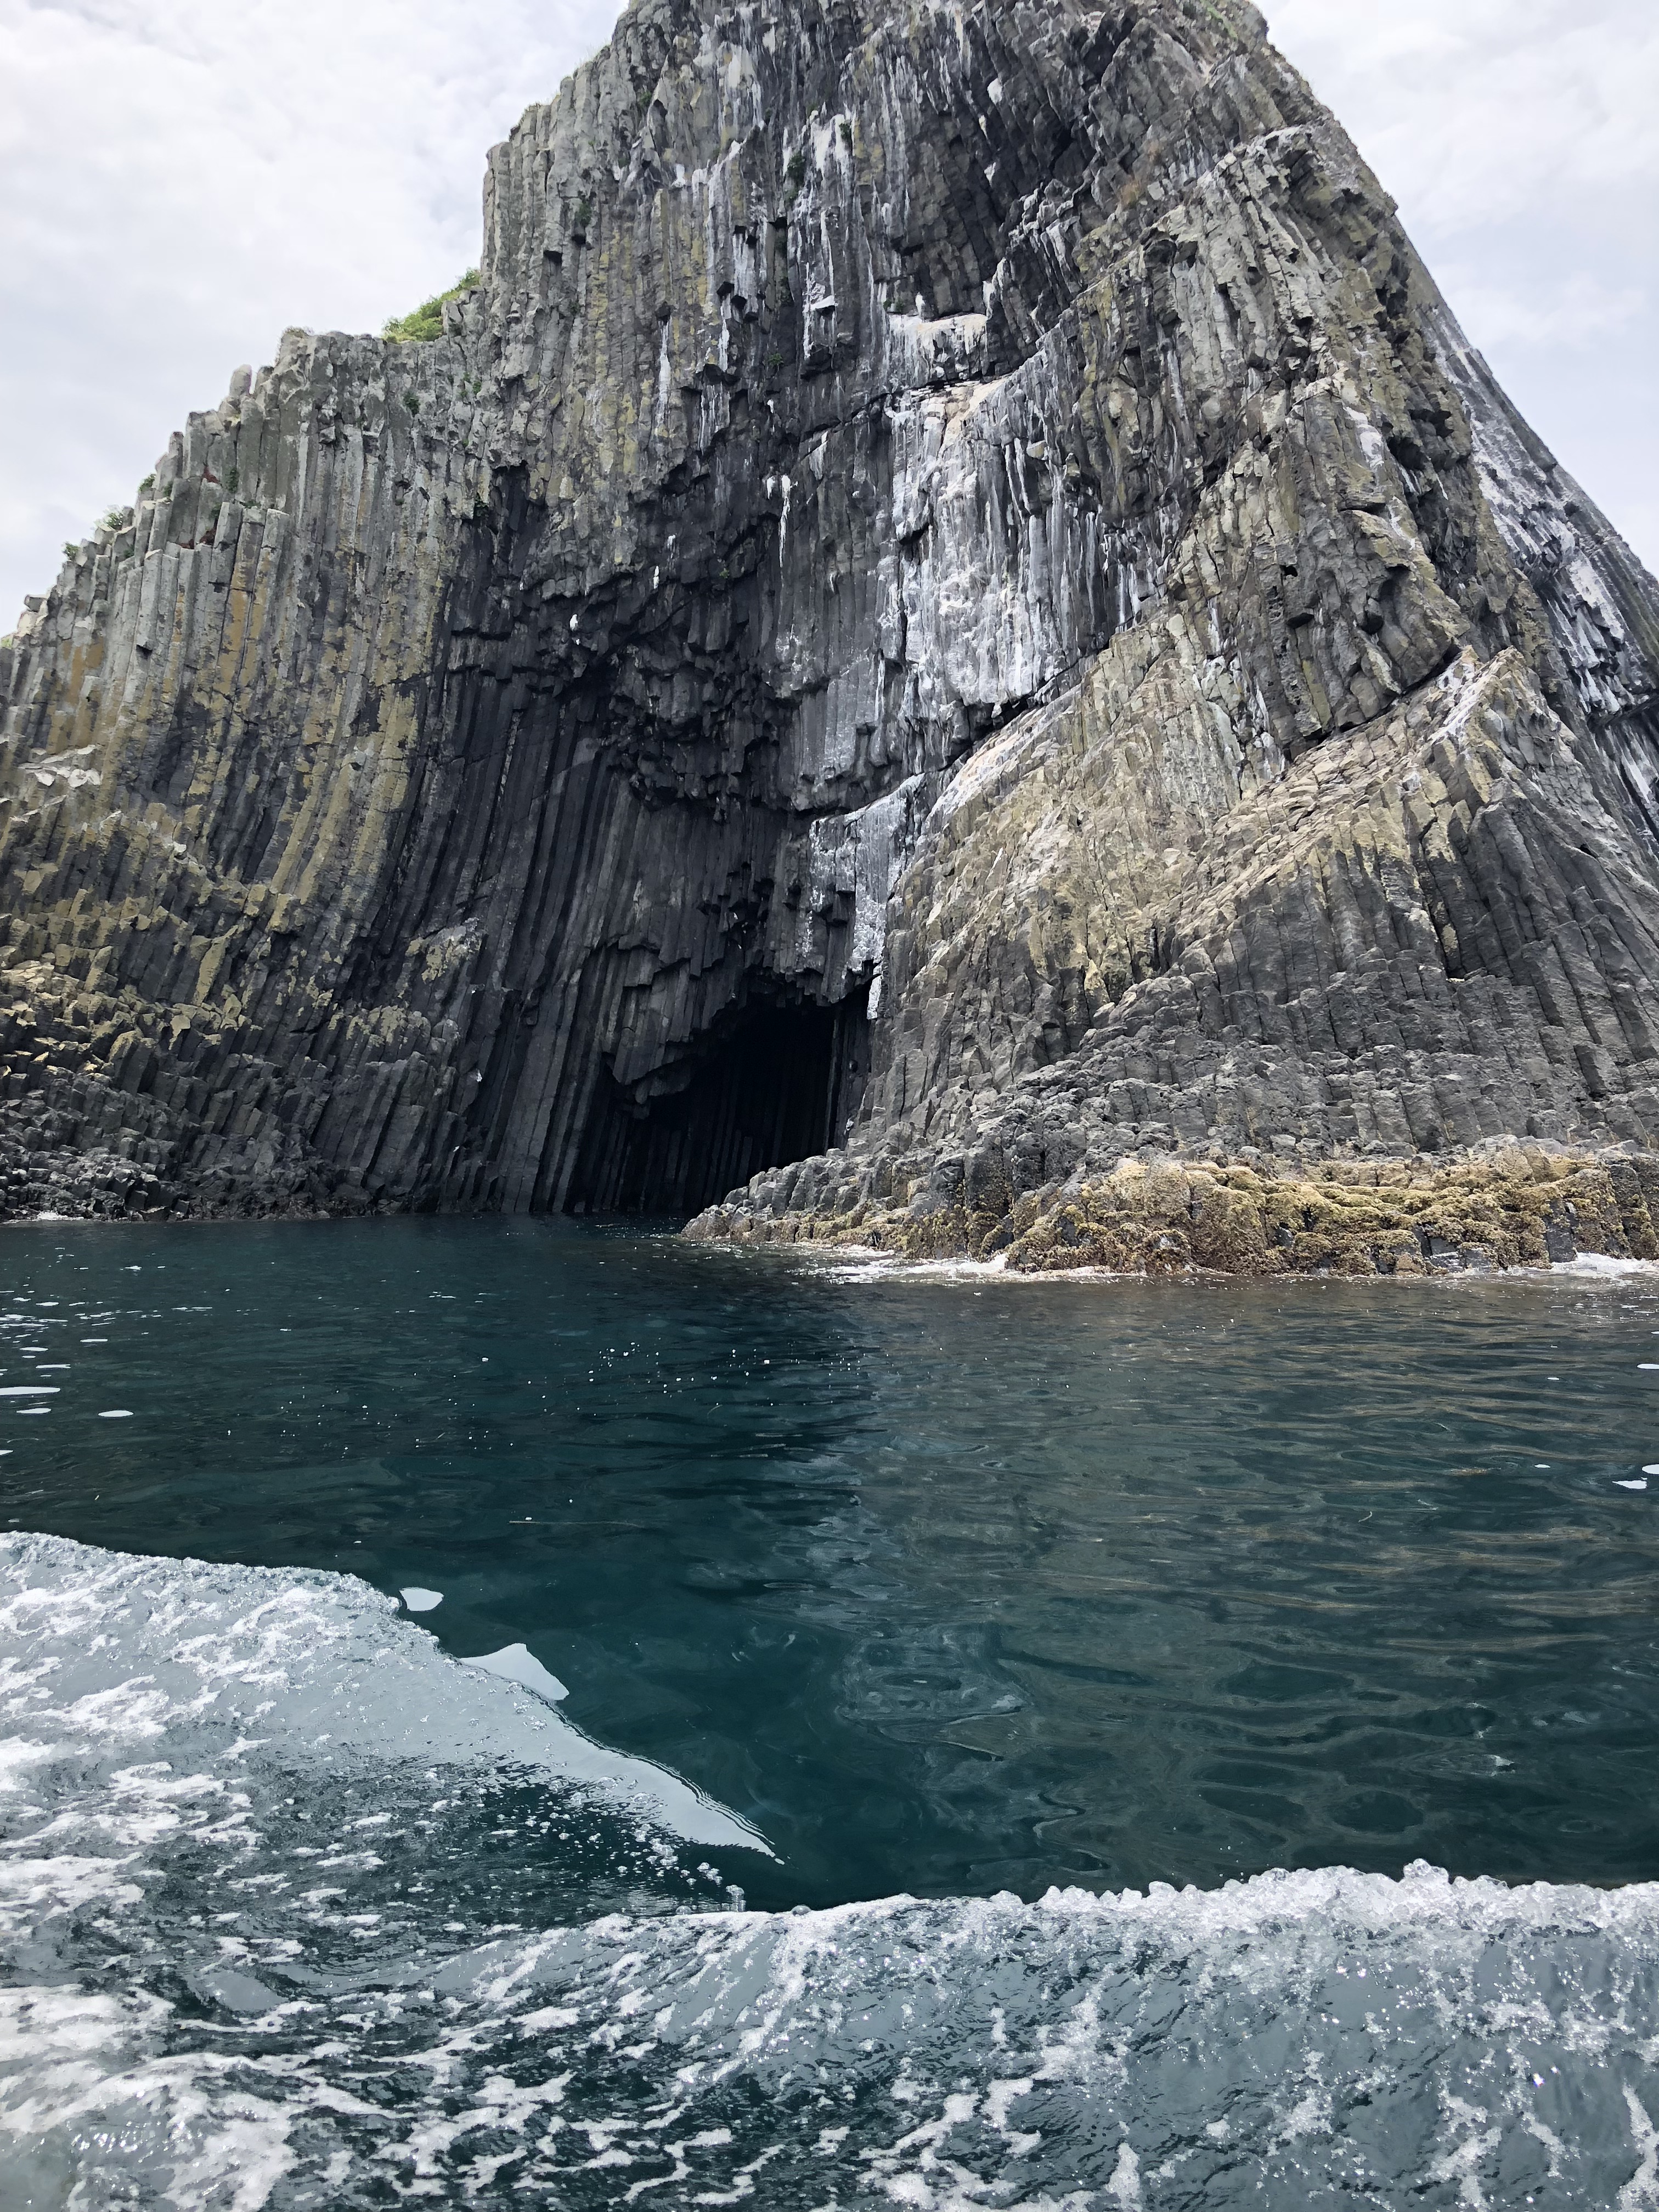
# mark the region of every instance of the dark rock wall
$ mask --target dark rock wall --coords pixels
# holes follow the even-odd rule
[[[931,1204],[975,1173],[992,1204],[1126,1146],[1458,1143],[1493,1127],[1645,1135],[1644,1079],[1659,736],[1655,586],[1514,415],[1458,333],[1369,173],[1239,0],[954,9],[643,0],[599,54],[489,157],[482,281],[426,346],[289,332],[276,362],[175,438],[125,527],[89,542],[2,649],[3,1166],[14,1206],[699,1204],[777,1158],[853,1143],[752,1192],[761,1211]],[[1459,1057],[1488,1105],[1472,1117],[1367,1103],[1422,1091],[1418,1052]],[[1441,745],[1443,798],[1409,834],[1423,775]],[[1534,802],[1510,791],[1528,745],[1550,787]],[[1578,964],[1570,1003],[1536,981],[1554,957]],[[1565,857],[1590,823],[1599,877]],[[1534,1041],[1493,1060],[1493,1026]]]

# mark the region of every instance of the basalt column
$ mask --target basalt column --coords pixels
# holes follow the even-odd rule
[[[481,279],[426,344],[289,332],[274,362],[175,437],[128,514],[77,550],[1,651],[1,1167],[12,1209],[707,1206],[698,1233],[1025,1251],[1060,1233],[1110,1257],[1091,1192],[1129,1168],[1188,1176],[1142,1243],[1182,1263],[1265,1265],[1324,1249],[1246,1190],[1251,1236],[1210,1234],[1193,1176],[1423,1173],[1521,1147],[1529,1188],[1553,1158],[1644,1160],[1658,1139],[1659,592],[1496,390],[1411,249],[1380,186],[1240,0],[982,8],[642,0],[603,50],[489,155]],[[1639,1242],[1632,1164],[1607,1218]],[[1532,1207],[1559,1240],[1566,1200]]]

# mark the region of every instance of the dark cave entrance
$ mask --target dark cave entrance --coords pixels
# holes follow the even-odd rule
[[[641,1106],[613,1083],[594,1103],[566,1210],[690,1215],[720,1200],[760,1170],[824,1152],[842,1141],[862,1096],[869,1063],[867,989],[831,1006],[752,999],[730,1024],[709,1037],[684,1089]]]

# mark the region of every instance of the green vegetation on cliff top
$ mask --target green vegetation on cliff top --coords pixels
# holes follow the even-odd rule
[[[387,319],[380,335],[386,340],[403,343],[415,343],[432,340],[443,336],[442,307],[447,301],[456,298],[475,288],[480,281],[477,269],[469,270],[453,287],[427,301],[406,316]]]

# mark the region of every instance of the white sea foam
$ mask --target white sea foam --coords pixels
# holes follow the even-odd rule
[[[125,1558],[40,1536],[0,1538],[0,1911],[9,1986],[0,1991],[0,2167],[28,2202],[222,2212],[412,2198],[459,2204],[799,2208],[882,2201],[930,2212],[993,2205],[1091,2212],[1334,2203],[1421,2208],[1649,2205],[1659,2150],[1659,1885],[1620,1890],[1456,1880],[1420,1863],[1398,1880],[1338,1869],[1266,1875],[1222,1888],[862,1903],[787,1913],[592,1911],[555,1926],[507,1928],[458,1952],[441,1933],[484,1868],[471,1855],[449,1880],[416,1833],[458,1770],[504,1759],[550,1779],[599,1772],[614,1802],[642,1802],[635,1767],[586,1744],[585,1770],[524,1646],[457,1664],[384,1595],[349,1577]],[[331,1817],[329,1790],[350,1765],[368,1783],[350,1818]],[[255,1826],[287,1807],[296,1826],[256,1849]],[[381,1940],[395,1899],[404,1914],[398,1952]],[[724,1814],[723,1844],[753,1832]]]
[[[1525,2181],[1557,2177],[1556,2206],[1610,2207],[1647,2159],[1659,1895],[1455,1881],[1422,1866],[1399,1881],[1337,1871],[1267,1876],[1213,1892],[1052,1893],[1040,1901],[891,1899],[829,1910],[641,1922],[619,1916],[476,1948],[379,2008],[379,2032],[433,2088],[412,2113],[379,2115],[371,2169],[400,2188],[468,2202],[488,2188],[509,2142],[515,2191],[562,2203],[751,2202],[781,2208],[830,2203],[866,2189],[909,2207],[1223,2206],[1322,2201],[1493,2208],[1523,2202]],[[327,2067],[305,2062],[288,2075],[289,2097],[313,2130],[326,2118]],[[352,1997],[352,2063],[364,2065],[363,1993]]]
[[[848,1282],[879,1282],[891,1279],[973,1284],[994,1280],[1013,1285],[1037,1285],[1057,1282],[1123,1282],[1142,1279],[1097,1267],[1038,1271],[1012,1270],[1001,1255],[988,1259],[910,1259],[869,1248],[849,1246],[816,1250],[810,1247],[790,1248],[790,1260],[809,1273]]]
[[[789,1259],[809,1272],[851,1281],[879,1281],[891,1279],[967,1282],[994,1278],[1012,1285],[1144,1281],[1145,1275],[1089,1266],[1036,1270],[1011,1269],[1004,1254],[987,1259],[915,1259],[874,1248],[854,1245],[815,1247],[809,1244],[788,1248]],[[1547,1276],[1614,1283],[1632,1277],[1659,1276],[1659,1262],[1583,1253],[1572,1261],[1498,1271],[1521,1279]],[[1494,1279],[1492,1273],[1455,1273],[1390,1278],[1370,1285],[1415,1291],[1426,1285],[1438,1291],[1462,1284],[1489,1286]],[[769,1256],[769,1248],[760,1248],[760,1256]]]
[[[461,1662],[470,1668],[480,1668],[518,1683],[550,1702],[563,1701],[569,1695],[565,1685],[530,1653],[526,1645],[520,1642],[495,1652],[466,1659]]]
[[[118,1998],[46,1986],[0,1989],[0,2078],[9,2092],[0,2102],[0,2136],[17,2203],[45,2207],[115,2204],[179,2208],[179,2212],[258,2212],[294,2162],[286,2142],[294,2116],[278,2100],[226,2081],[231,2069],[204,2053],[163,2057],[157,2049],[173,2008],[152,1996]],[[106,2176],[120,2194],[99,2187]]]
[[[0,2009],[1,2124],[25,2142],[76,2131],[94,2158],[112,2140],[168,2186],[139,2203],[257,2208],[283,2179],[300,2203],[356,2185],[459,2203],[512,2201],[578,2205],[750,2202],[781,2209],[864,2197],[938,2211],[990,2204],[1079,2212],[1312,2203],[1506,2207],[1547,2179],[1555,2207],[1642,2206],[1653,2147],[1650,2013],[1659,1895],[1455,1882],[1423,1867],[1398,1881],[1337,1872],[1267,1876],[1218,1891],[926,1902],[901,1898],[820,1911],[599,1922],[498,1940],[395,1982],[309,1998],[295,2014],[305,2038],[266,2054],[281,2008],[238,2044],[221,2030],[195,2041],[175,2007],[39,1987],[13,1994],[16,2029]],[[234,1974],[222,2004],[246,2014],[270,1992]],[[228,2147],[246,2142],[247,2193],[229,2198]]]
[[[26,1720],[32,1736],[50,1729],[63,1742],[118,1734],[137,1743],[184,1725],[209,1739],[282,1734],[339,1756],[426,1762],[492,1760],[602,1790],[683,1839],[718,1848],[768,1849],[756,1829],[668,1770],[599,1746],[520,1683],[459,1664],[423,1630],[399,1616],[397,1602],[353,1577],[301,1570],[270,1570],[113,1554],[45,1535],[0,1535],[0,1728]]]

